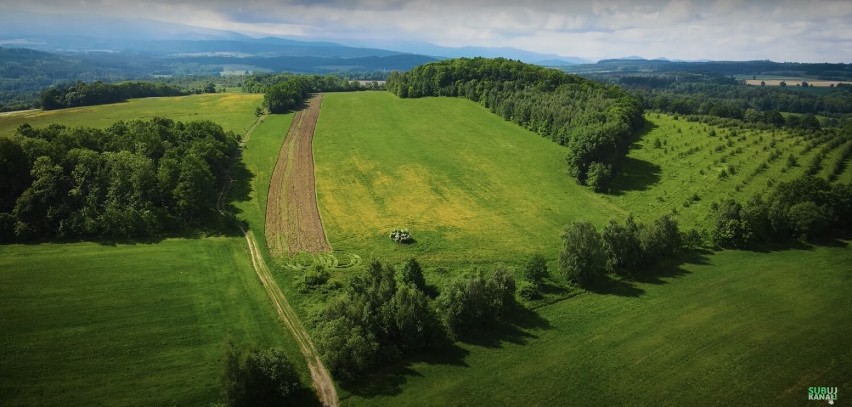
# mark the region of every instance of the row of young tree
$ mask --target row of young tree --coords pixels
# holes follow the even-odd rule
[[[793,238],[804,241],[826,235],[831,232],[852,230],[852,185],[839,183],[830,183],[822,178],[806,176],[791,181],[778,184],[765,198],[759,195],[742,204],[734,200],[725,200],[716,210],[716,222],[712,231],[713,243],[720,247],[735,248],[745,248],[783,241]]]
[[[639,101],[616,86],[603,84],[555,70],[506,59],[460,58],[422,65],[406,73],[394,72],[388,78],[387,89],[401,98],[413,98],[431,96],[452,96],[463,97],[482,104],[492,112],[568,147],[567,161],[569,173],[581,183],[599,190],[605,187],[625,154],[634,134],[643,124],[643,110]]]
[[[43,128],[34,128],[26,124],[19,127],[15,135],[0,138],[0,217],[0,240],[15,241],[43,238],[87,238],[94,237],[121,238],[154,236],[166,232],[179,232],[207,226],[210,220],[219,219],[215,209],[218,191],[225,183],[229,172],[239,153],[239,137],[211,121],[175,122],[169,119],[156,118],[149,120],[118,121],[105,130],[90,128],[53,125]]]
[[[562,236],[563,244],[559,259],[559,267],[566,280],[585,287],[594,286],[601,283],[608,273],[630,278],[643,270],[648,270],[662,258],[674,256],[681,248],[684,240],[679,229],[677,221],[669,215],[664,215],[648,225],[635,222],[632,216],[628,217],[623,225],[613,219],[599,232],[593,224],[585,221],[576,221],[566,226]]]
[[[420,266],[415,259],[409,259],[398,273],[389,265],[374,260],[365,272],[352,276],[342,295],[331,301],[317,318],[317,345],[324,360],[335,376],[349,381],[377,366],[389,363],[423,349],[432,347],[451,338],[461,337],[486,326],[506,315],[514,304],[515,283],[512,274],[499,267],[487,276],[480,272],[458,276],[432,301]]]
[[[182,96],[190,93],[179,87],[161,82],[125,82],[110,84],[99,82],[87,83],[80,81],[70,85],[64,85],[52,86],[46,89],[41,93],[40,100],[41,105],[44,110],[51,110],[83,106],[88,106],[121,102],[132,98],[155,97]],[[207,92],[215,92],[215,86],[211,89],[205,88]]]

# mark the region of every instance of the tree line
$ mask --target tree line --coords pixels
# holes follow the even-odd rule
[[[419,66],[406,73],[394,72],[388,78],[387,89],[401,98],[413,98],[431,96],[450,96],[463,97],[481,104],[496,114],[568,147],[567,164],[569,173],[582,184],[601,190],[606,186],[636,133],[643,125],[643,109],[639,101],[616,86],[599,83],[555,70],[506,59],[458,58]]]
[[[352,276],[341,294],[327,305],[317,318],[317,344],[322,357],[335,376],[350,381],[365,373],[414,353],[469,334],[479,329],[485,328],[504,317],[515,304],[515,281],[511,273],[500,267],[487,274],[481,271],[458,276],[433,300],[431,290],[426,285],[420,264],[414,258],[407,260],[399,272],[389,265],[376,260],[371,263],[364,272]]]
[[[613,219],[599,232],[593,224],[585,221],[576,221],[566,226],[562,235],[563,246],[560,252],[559,263],[560,270],[568,281],[586,287],[600,285],[608,274],[613,274],[628,278],[652,267],[661,259],[674,256],[684,246],[684,242],[690,243],[695,239],[688,234],[684,236],[679,229],[677,221],[670,215],[664,215],[650,224],[638,223],[629,215],[623,225]]]
[[[276,74],[257,74],[249,77],[243,82],[243,91],[254,93],[264,93],[263,105],[271,114],[284,113],[298,108],[309,94],[320,92],[338,92],[355,91],[380,88],[377,82],[364,87],[357,81],[353,81],[339,76],[331,75],[322,76],[318,75]]]
[[[44,110],[51,110],[83,106],[88,106],[121,102],[133,98],[179,96],[188,95],[188,92],[176,86],[158,82],[125,82],[109,84],[98,81],[90,83],[80,81],[73,84],[52,86],[46,89],[41,93],[40,100],[41,105]],[[211,92],[216,92],[214,86]],[[206,91],[210,91],[209,86]]]
[[[600,74],[590,76],[602,80],[613,81],[641,99],[646,108],[683,115],[707,115],[770,124],[776,126],[796,127],[813,125],[811,123],[800,123],[794,120],[785,121],[779,112],[787,112],[813,116],[818,115],[834,117],[852,113],[852,85],[839,84],[835,87],[813,91],[803,85],[782,87],[758,86],[748,86],[739,81],[729,77],[683,72],[660,74]],[[787,119],[799,117],[790,115]]]
[[[118,121],[105,130],[83,127],[69,127],[55,124],[41,129],[22,124],[13,136],[0,138],[0,228],[0,241],[21,241],[43,238],[127,238],[153,236],[166,232],[182,232],[206,226],[213,219],[217,219],[215,208],[219,189],[223,186],[239,152],[239,136],[210,121],[176,122],[169,119],[156,118],[149,120]]]
[[[793,238],[804,241],[820,237],[832,232],[852,230],[852,184],[831,183],[820,177],[805,176],[788,182],[780,183],[764,197],[758,194],[743,204],[730,198],[715,207],[716,220],[712,230],[713,243],[720,247],[731,248],[743,248],[759,246],[774,242],[781,242]]]

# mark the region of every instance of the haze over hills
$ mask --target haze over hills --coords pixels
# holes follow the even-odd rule
[[[594,62],[580,57],[538,53],[511,47],[446,47],[424,42],[380,42],[376,45],[354,41],[347,45],[345,40],[337,42],[267,36],[259,33],[254,36],[228,31],[142,19],[110,18],[106,19],[93,16],[37,15],[21,12],[11,12],[0,15],[0,46],[29,48],[43,51],[68,53],[95,52],[124,52],[176,57],[284,57],[357,58],[415,54],[422,57],[438,59],[460,57],[502,57],[551,66],[578,64]]]

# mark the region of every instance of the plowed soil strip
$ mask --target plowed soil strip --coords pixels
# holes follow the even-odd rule
[[[322,101],[322,94],[312,97],[308,102],[308,107],[296,113],[281,148],[275,168],[273,172],[268,196],[266,218],[266,239],[272,256],[277,257],[305,252],[312,253],[330,252],[331,248],[324,233],[317,205],[312,148],[312,141]]]

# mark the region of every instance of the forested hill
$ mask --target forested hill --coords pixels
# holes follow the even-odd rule
[[[614,85],[604,84],[554,70],[507,59],[461,58],[422,65],[406,73],[392,73],[387,83],[388,90],[401,97],[448,96],[460,96],[482,104],[493,112],[569,148],[567,159],[569,172],[581,183],[599,190],[605,188],[643,122],[643,112],[640,101]]]

